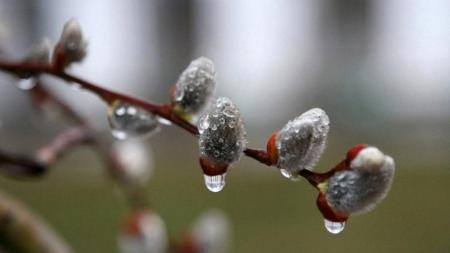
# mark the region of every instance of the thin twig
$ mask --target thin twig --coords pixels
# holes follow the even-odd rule
[[[72,251],[63,239],[58,236],[55,232],[36,215],[32,213],[28,208],[8,197],[4,193],[0,192],[0,238],[2,242],[2,247],[5,247],[5,250],[12,252],[36,252],[59,253],[71,253]]]
[[[58,77],[68,82],[74,82],[79,84],[83,89],[88,90],[99,96],[104,101],[109,104],[117,100],[129,103],[140,107],[168,120],[179,127],[196,136],[198,135],[198,131],[197,127],[188,122],[174,113],[170,105],[161,105],[146,101],[145,100],[127,95],[104,88],[99,85],[90,82],[62,71],[58,68],[54,67],[50,64],[41,64],[21,62],[16,62],[0,61],[0,69],[2,69],[14,73],[27,72],[37,74],[44,73]],[[250,148],[247,148],[244,153],[248,156],[268,165],[267,154],[262,150],[258,150]]]
[[[63,131],[52,140],[52,141],[38,149],[35,156],[37,160],[42,161],[47,164],[52,164],[59,159],[66,153],[74,147],[78,145],[85,144],[93,141],[93,135],[89,128],[82,126],[73,127]]]
[[[34,177],[42,175],[47,169],[47,164],[39,160],[32,156],[25,155],[12,153],[4,150],[0,150],[0,171],[5,174],[10,176],[19,178],[30,177]]]

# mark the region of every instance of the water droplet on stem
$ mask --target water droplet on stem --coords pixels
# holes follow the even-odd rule
[[[157,132],[159,129],[159,122],[158,117],[151,113],[143,109],[127,103],[120,101],[116,101],[112,103],[108,111],[108,119],[111,129],[111,133],[116,139],[123,140],[129,137],[134,137],[139,136],[146,135]]]
[[[170,126],[172,125],[172,122],[171,121],[161,117],[158,117],[158,119],[159,123],[163,125]]]
[[[75,91],[79,91],[83,88],[82,87],[80,84],[76,83],[71,83],[70,86],[71,89]]]
[[[31,77],[32,78],[20,79],[18,80],[16,85],[17,85],[18,88],[22,90],[29,90],[35,87],[36,86],[36,82],[35,78]]]
[[[345,222],[335,222],[325,219],[324,220],[324,224],[327,231],[333,234],[338,234],[342,232],[344,230],[345,226]]]

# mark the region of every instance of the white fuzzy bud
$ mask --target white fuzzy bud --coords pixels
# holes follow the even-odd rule
[[[279,131],[276,142],[276,146],[278,155],[278,159],[277,166],[289,175],[296,176],[300,170],[305,169],[311,170],[319,160],[324,150],[329,129],[329,119],[326,113],[321,108],[314,108],[304,113],[288,123]]]
[[[71,19],[65,23],[59,42],[59,46],[63,51],[66,63],[69,64],[73,62],[79,62],[83,60],[86,54],[87,42],[84,40],[82,31],[80,25],[76,19]]]
[[[237,107],[227,98],[222,97],[217,99],[216,101],[200,119],[198,123],[199,135],[199,144],[201,155],[206,158],[211,162],[218,165],[227,165],[239,160],[245,147],[247,142],[246,138],[246,134],[243,121],[240,113]]]
[[[118,160],[121,164],[124,169],[124,173],[128,179],[133,183],[137,184],[142,185],[146,184],[151,175],[153,162],[152,153],[148,146],[138,139],[130,139],[126,140],[120,141],[114,143],[114,151]]]
[[[199,252],[204,253],[224,253],[228,251],[229,242],[230,238],[230,230],[229,221],[226,215],[220,210],[212,209],[202,214],[193,225],[192,232],[193,239],[199,248]]]
[[[165,224],[161,218],[156,213],[142,212],[138,212],[132,214],[127,220],[125,225],[118,239],[119,248],[121,253],[165,253],[167,249],[167,236]]]
[[[181,74],[175,86],[175,93],[173,99],[175,104],[185,113],[196,113],[202,110],[209,102],[215,88],[215,74],[214,63],[209,59],[205,57],[200,57],[190,63],[188,67]]]
[[[338,172],[329,179],[326,194],[327,201],[331,208],[340,212],[350,214],[358,214],[367,212],[372,210],[379,202],[385,198],[391,186],[393,180],[395,169],[394,160],[389,156],[385,155],[377,149],[373,147],[367,147],[359,152],[357,156],[351,161],[349,170]]]
[[[23,60],[26,62],[33,63],[42,63],[44,64],[49,63],[50,59],[50,55],[51,47],[50,41],[46,38],[42,38],[42,39],[33,45],[28,53],[24,58]]]

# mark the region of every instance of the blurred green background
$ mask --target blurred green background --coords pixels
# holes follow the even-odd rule
[[[204,187],[201,172],[198,166],[195,151],[186,152],[190,155],[179,155],[181,150],[173,149],[155,151],[157,159],[154,174],[147,188],[148,196],[154,208],[165,220],[172,238],[179,236],[201,212],[211,207],[221,208],[228,214],[232,223],[232,247],[230,252],[420,252],[447,252],[450,245],[450,215],[449,194],[450,168],[448,163],[426,165],[418,159],[399,159],[400,155],[391,152],[397,163],[396,177],[390,195],[373,211],[364,215],[352,217],[343,233],[333,236],[324,229],[321,215],[315,206],[316,191],[305,181],[291,182],[285,179],[274,169],[245,158],[229,172],[225,189],[219,193],[210,193]],[[117,252],[116,241],[120,221],[127,209],[124,200],[112,183],[106,178],[102,167],[87,148],[72,154],[54,167],[52,172],[41,180],[20,182],[1,178],[0,183],[3,189],[24,202],[44,217],[67,239],[77,252]],[[328,168],[335,162],[326,158],[343,152],[329,149],[319,167]],[[190,135],[179,141],[191,142],[193,150],[196,144]],[[163,141],[164,136],[156,137],[155,142]],[[333,139],[329,141],[333,143],[339,140]]]
[[[133,1],[111,0],[0,0],[0,57],[17,59],[23,56],[34,42],[45,35],[54,42],[58,39],[64,22],[73,17],[78,19],[89,43],[87,57],[84,62],[71,68],[70,72],[113,89],[154,101],[166,102],[170,87],[190,61],[200,56],[207,56],[216,63],[218,94],[230,97],[239,107],[246,122],[250,147],[264,147],[269,135],[291,119],[314,107],[322,107],[330,117],[331,127],[328,146],[317,169],[322,171],[332,167],[342,159],[347,149],[357,143],[370,143],[395,159],[397,168],[394,184],[388,196],[373,212],[350,219],[343,233],[333,236],[324,229],[322,217],[315,206],[316,191],[305,181],[294,183],[282,178],[279,172],[245,157],[228,172],[226,189],[216,194],[208,192],[203,185],[203,176],[197,164],[198,148],[195,138],[176,128],[169,127],[149,140],[147,145],[153,150],[154,172],[147,188],[148,199],[167,224],[171,238],[177,238],[203,210],[213,207],[221,208],[230,216],[233,230],[232,252],[366,252],[450,252],[450,2],[446,0],[293,0],[281,1],[259,0],[171,0]],[[42,216],[67,239],[77,253],[117,252],[116,241],[120,221],[127,211],[125,200],[107,176],[101,163],[89,148],[79,148],[55,165],[46,176],[38,180],[21,181],[0,177],[0,188],[25,203]],[[0,72],[0,149],[28,153],[50,140],[65,124],[53,116],[41,118],[30,105],[28,95],[14,87],[14,80]],[[110,140],[105,105],[92,95],[70,89],[53,78],[43,77],[49,87],[68,101]]]

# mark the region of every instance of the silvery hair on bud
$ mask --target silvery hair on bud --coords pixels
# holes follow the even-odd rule
[[[289,122],[279,131],[276,142],[276,146],[278,154],[278,167],[286,170],[293,174],[298,174],[299,170],[306,169],[311,170],[319,160],[324,150],[329,129],[329,119],[325,111],[319,108],[313,108]]]
[[[210,106],[205,114],[200,119],[198,123],[199,135],[199,144],[201,155],[210,161],[216,164],[230,164],[238,160],[242,154],[247,142],[244,124],[238,109],[228,98],[221,97],[217,99],[215,103]]]
[[[24,58],[23,60],[26,62],[41,63],[49,63],[50,59],[50,55],[51,47],[50,41],[46,38],[43,38],[33,45],[28,53]]]
[[[209,59],[205,57],[200,57],[190,63],[188,67],[181,74],[176,84],[175,97],[175,102],[185,113],[195,113],[199,111],[207,105],[215,88],[215,72],[214,63]]]
[[[326,198],[329,205],[335,210],[349,214],[358,214],[370,211],[386,196],[392,184],[395,168],[394,160],[389,156],[385,155],[375,147],[367,147],[361,151],[350,164],[350,170],[342,171],[337,173],[329,179],[326,194]]]
[[[82,61],[86,54],[86,50],[87,44],[84,40],[80,24],[78,22],[76,19],[71,19],[65,23],[61,37],[59,41],[60,47],[61,45],[63,49],[66,57],[67,62],[78,62]]]

